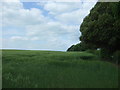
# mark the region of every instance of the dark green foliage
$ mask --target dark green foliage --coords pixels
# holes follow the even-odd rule
[[[120,64],[120,51],[116,51],[113,55],[113,62],[117,63],[115,64]]]
[[[108,60],[108,61],[112,60],[112,52],[109,52],[111,51],[105,48],[103,48],[99,51],[101,51],[100,54],[100,55],[103,61],[104,60]]]
[[[76,45],[72,45],[71,47],[66,50],[68,51],[74,51],[74,46]]]
[[[85,51],[89,49],[93,50],[97,49],[95,45],[90,45],[89,43],[89,45],[82,42],[80,43],[79,43],[75,45],[73,45],[69,48],[68,49],[67,51]]]
[[[120,27],[119,29],[120,23],[119,24],[120,20],[120,19],[116,17],[118,17],[118,15],[116,13],[118,10],[118,8],[116,8],[118,5],[118,3],[112,3],[98,2],[95,6],[91,11],[89,15],[85,18],[80,28],[80,30],[82,34],[81,38],[79,39],[82,41],[83,41],[88,44],[93,44],[97,46],[99,48],[107,48],[113,50],[111,51],[115,51],[119,49],[120,49],[120,48],[116,46],[120,46]],[[115,11],[116,9],[116,12]]]
[[[84,52],[91,53],[98,56],[99,58],[100,56],[100,49],[96,50],[87,50]]]
[[[94,56],[81,56],[80,58],[84,60],[90,60],[94,58]]]
[[[101,58],[105,59],[106,60],[112,60],[113,56],[113,53],[117,51],[118,50],[120,50],[120,2],[98,2],[92,10],[91,10],[89,15],[85,17],[85,20],[84,18],[83,22],[80,27],[80,32],[81,30],[82,36],[81,35],[80,40],[88,45],[94,45],[98,48],[101,48]]]

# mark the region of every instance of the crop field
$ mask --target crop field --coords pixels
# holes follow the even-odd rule
[[[117,88],[118,86],[118,67],[108,62],[100,61],[97,55],[91,53],[83,52],[70,52],[50,51],[42,51],[22,50],[3,50],[2,54],[2,87],[5,88]]]

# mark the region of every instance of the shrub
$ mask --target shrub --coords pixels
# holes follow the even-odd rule
[[[90,60],[96,57],[93,55],[84,55],[79,57],[84,60]]]
[[[91,53],[97,55],[101,54],[100,53],[100,50],[89,50],[91,49],[87,50],[86,52]]]
[[[100,56],[102,60],[104,60],[111,61],[112,59],[112,52],[111,54],[110,50],[103,48],[100,50]]]
[[[113,62],[117,63],[115,64],[120,64],[120,51],[116,51],[113,55]]]

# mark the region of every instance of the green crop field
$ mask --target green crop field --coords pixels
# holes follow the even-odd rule
[[[69,52],[49,51],[44,51],[16,50],[3,50],[2,61],[2,84],[3,88],[117,88],[118,86],[118,67],[113,64],[108,62],[100,61],[97,55],[85,52]]]

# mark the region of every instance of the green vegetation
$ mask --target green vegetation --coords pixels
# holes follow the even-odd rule
[[[82,42],[80,43],[79,43],[75,45],[73,45],[69,48],[68,49],[67,51],[85,51],[90,49],[91,50],[96,50],[97,49],[96,46],[88,44]]]
[[[118,16],[120,13],[116,13],[120,10],[119,9],[118,7],[120,3],[116,2],[116,3],[111,2],[113,3],[107,2],[109,3],[102,2],[98,2],[95,6],[91,11],[89,15],[85,18],[80,28],[80,30],[82,34],[82,37],[81,35],[80,40],[84,42],[90,44],[88,43],[95,45],[99,48],[102,48],[109,49],[109,51],[113,52],[117,50],[120,50],[120,48],[117,46],[120,46],[119,39],[120,41],[120,28],[117,27],[120,26],[119,21],[120,23],[120,18],[119,20]]]
[[[68,52],[50,51],[41,51],[19,50],[3,50],[2,61],[2,72],[3,88],[118,88],[118,67],[119,66],[115,65],[120,63],[120,16],[120,2],[114,3],[98,2],[92,10],[91,10],[89,15],[85,17],[80,27],[81,34],[82,34],[80,38],[81,42],[75,45],[73,45],[66,51],[70,51]],[[107,60],[112,61],[117,64],[114,64],[109,62],[101,61],[102,60]],[[73,51],[75,52],[70,52]]]
[[[82,34],[80,38],[81,43],[78,45],[73,46],[75,47],[70,47],[73,49],[68,49],[68,51],[78,51],[91,49],[91,46],[97,48],[101,49],[101,57],[103,60],[107,60],[115,62],[118,62],[115,64],[119,64],[120,62],[120,58],[116,60],[116,55],[113,54],[116,53],[119,51],[120,51],[120,19],[120,2],[97,2],[97,4],[91,10],[88,16],[85,17],[82,24],[81,23],[80,30],[81,34]],[[120,56],[120,52],[119,55],[117,57]],[[84,45],[81,44],[84,43]],[[84,46],[88,45],[87,46],[87,47]]]
[[[0,50],[0,89],[2,89],[2,50]]]
[[[96,54],[90,53],[88,53],[92,51],[78,52],[68,52],[48,51],[33,51],[25,50],[27,51],[19,50],[3,50],[2,62],[3,66],[2,75],[3,83],[3,88],[117,88],[118,86],[118,68],[114,65],[108,62],[99,61],[99,57],[97,55],[97,52],[93,52],[96,53]]]

